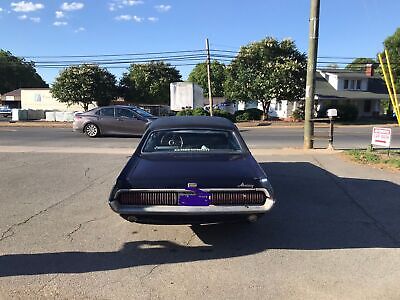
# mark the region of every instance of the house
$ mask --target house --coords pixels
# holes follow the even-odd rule
[[[390,99],[388,93],[384,80],[379,75],[375,74],[372,65],[367,65],[365,72],[342,69],[319,69],[316,73],[315,98],[317,106],[317,111],[325,111],[325,108],[337,105],[353,105],[358,109],[358,118],[369,117],[375,117],[382,114],[381,101]],[[284,119],[291,117],[292,113],[298,106],[298,101],[290,102],[286,100],[279,101],[272,99],[269,111],[269,116]],[[238,103],[238,110],[250,108],[255,108],[262,109],[261,103],[254,102]]]
[[[317,71],[316,78],[316,85],[315,98],[318,104],[318,110],[322,110],[328,106],[343,105],[350,104],[358,108],[358,117],[373,117],[381,115],[381,101],[390,99],[384,81],[380,75],[375,74],[372,65],[367,65],[365,72],[337,69],[322,69]]]
[[[268,115],[273,118],[285,119],[290,117],[297,106],[297,102],[291,102],[286,100],[278,101],[276,99],[272,99],[270,105]],[[244,102],[240,101],[237,106],[237,110],[244,110],[254,108],[258,108],[259,110],[263,110],[261,102],[254,101]]]
[[[52,96],[49,88],[21,88],[2,95],[1,98],[1,104],[9,106],[11,108],[38,110],[50,111],[54,110],[63,111],[81,111],[84,109],[78,105],[73,105],[69,106],[65,103],[60,102]]]

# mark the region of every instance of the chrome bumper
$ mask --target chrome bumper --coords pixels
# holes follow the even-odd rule
[[[167,215],[198,215],[221,214],[251,214],[264,213],[271,209],[274,203],[275,202],[271,200],[267,200],[263,206],[193,206],[147,206],[145,207],[141,206],[119,205],[116,201],[110,202],[110,206],[113,211],[119,214],[134,215],[144,215],[148,214]]]
[[[117,213],[123,215],[201,215],[210,215],[233,214],[261,214],[270,210],[273,206],[275,202],[274,199],[270,198],[269,192],[263,188],[256,188],[255,190],[261,190],[265,193],[267,198],[264,205],[238,205],[232,206],[226,205],[192,206],[170,205],[155,205],[147,206],[125,205],[120,205],[114,198],[110,198],[109,203],[112,210]],[[238,189],[201,189],[205,191],[219,191],[236,190]],[[182,192],[187,190],[181,189],[174,189],[173,191],[177,191]],[[114,196],[118,195],[118,193],[125,190],[119,190]],[[240,189],[243,190],[253,190],[255,189]],[[169,192],[173,190],[168,189]]]

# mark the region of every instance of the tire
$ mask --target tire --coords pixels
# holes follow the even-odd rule
[[[88,137],[93,138],[99,136],[100,132],[98,126],[92,123],[87,123],[84,128],[84,132]]]

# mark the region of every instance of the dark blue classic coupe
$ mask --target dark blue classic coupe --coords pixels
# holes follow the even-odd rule
[[[271,209],[274,203],[273,191],[265,173],[250,153],[236,126],[226,118],[212,117],[183,116],[185,117],[167,117],[158,119],[150,124],[136,150],[119,176],[109,198],[111,209],[129,221],[144,223],[175,224],[210,223],[238,219],[253,221]]]

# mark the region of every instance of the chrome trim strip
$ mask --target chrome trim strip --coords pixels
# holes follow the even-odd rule
[[[126,214],[143,215],[147,214],[170,215],[199,215],[206,214],[204,215],[217,214],[247,214],[264,213],[271,209],[274,203],[273,199],[267,199],[265,204],[261,206],[212,206],[214,205],[206,206],[141,206],[125,205],[121,206],[115,201],[110,202],[110,206],[112,210],[119,214]]]

